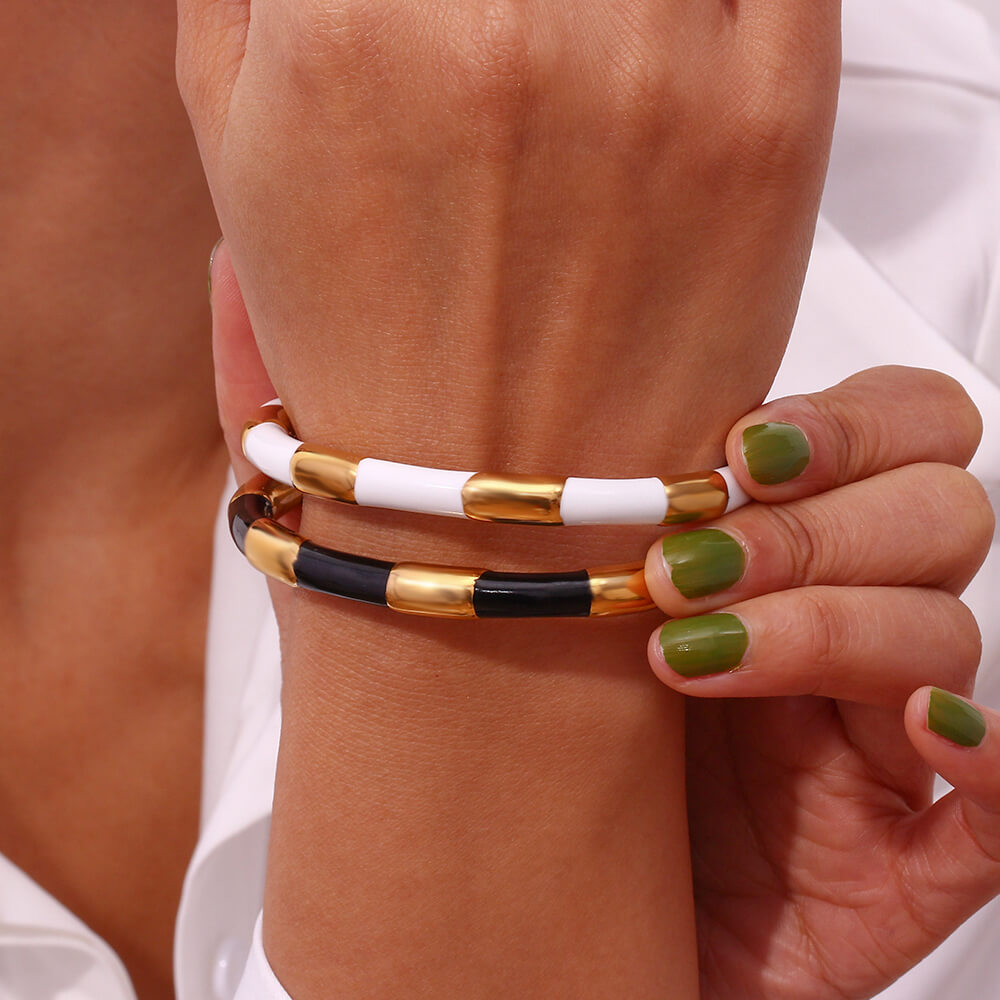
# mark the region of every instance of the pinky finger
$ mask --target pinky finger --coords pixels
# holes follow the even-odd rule
[[[942,938],[1000,892],[1000,714],[940,689],[926,687],[914,692],[906,706],[905,725],[912,744],[927,763],[955,788],[914,820],[906,867],[906,883],[913,895],[911,911],[922,915],[918,932]]]

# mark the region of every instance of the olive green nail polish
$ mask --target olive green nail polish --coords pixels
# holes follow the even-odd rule
[[[663,557],[668,567],[673,585],[686,598],[697,598],[727,589],[740,579],[745,569],[745,554],[741,545],[726,532],[716,529],[699,529],[668,536],[662,540]]]
[[[738,617],[728,613],[718,613],[667,622],[661,629],[659,638],[665,661],[671,669],[687,678],[702,677],[731,670],[739,666],[748,644],[747,631]]]
[[[946,691],[936,688],[931,689],[927,717],[927,726],[933,732],[960,746],[967,747],[977,747],[982,741],[986,732],[986,724],[983,716],[972,704]]]
[[[809,445],[802,431],[792,423],[770,422],[748,427],[742,433],[742,450],[749,474],[757,482],[764,485],[772,485],[787,482],[800,474],[809,462],[810,454]]]

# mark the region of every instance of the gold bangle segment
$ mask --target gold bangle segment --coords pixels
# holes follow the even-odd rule
[[[715,519],[725,513],[729,502],[729,491],[725,480],[718,471],[704,471],[681,476],[663,478],[667,501],[667,512],[661,524],[672,525],[694,521]]]
[[[315,496],[355,504],[355,487],[360,459],[343,453],[313,445],[302,445],[293,454],[290,463],[290,474],[292,485],[302,492]]]
[[[249,422],[243,436],[244,455],[263,472],[314,496],[360,505],[497,522],[547,525],[640,524],[674,525],[713,519],[749,501],[728,469],[701,471],[685,475],[620,479],[504,474],[438,469],[359,456],[299,441],[287,427],[287,416],[276,402],[263,408],[259,420]],[[256,433],[262,423],[273,425]]]
[[[474,605],[474,587],[483,570],[423,564],[412,562],[402,562],[394,565],[390,572],[385,593],[387,605],[395,610],[411,614],[430,616],[467,619],[477,617]]]
[[[260,477],[237,490],[229,505],[229,524],[234,541],[255,568],[273,578],[302,589],[391,608],[409,614],[455,619],[498,618],[600,617],[640,612],[654,608],[644,584],[642,564],[616,566],[552,573],[522,573],[407,562],[389,562],[326,548],[296,534],[274,519],[301,501],[302,493]]]
[[[591,600],[590,617],[602,617],[635,613],[651,608],[652,603],[644,578],[643,567],[632,564],[589,569]]]
[[[507,523],[561,524],[560,503],[565,481],[524,475],[496,475],[488,473],[476,473],[462,487],[462,506],[467,517],[479,520]]]
[[[261,423],[274,423],[289,435],[293,434],[291,422],[283,406],[279,404],[268,404],[259,408],[255,417],[244,425],[241,435],[241,448],[246,455],[246,439],[249,432]]]
[[[273,520],[262,519],[252,523],[246,533],[245,546],[245,556],[254,568],[270,577],[292,586],[298,586],[294,566],[299,554],[301,538]]]

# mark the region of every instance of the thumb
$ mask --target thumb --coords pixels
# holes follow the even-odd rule
[[[210,296],[212,309],[213,346],[217,397],[220,421],[237,481],[242,482],[255,475],[257,470],[242,455],[241,438],[244,425],[260,406],[276,396],[275,391],[261,359],[225,240],[220,240],[213,252],[210,264]]]

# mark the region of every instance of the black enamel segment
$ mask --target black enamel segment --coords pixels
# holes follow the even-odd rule
[[[323,548],[308,541],[303,541],[293,567],[298,587],[382,606],[386,605],[386,588],[393,563],[353,555]]]
[[[591,595],[589,575],[584,569],[575,573],[543,574],[483,572],[476,582],[473,597],[474,608],[478,617],[528,618],[533,617],[588,617],[590,613]]]
[[[254,521],[271,516],[272,510],[271,503],[263,495],[255,493],[247,493],[234,498],[230,503],[228,509],[229,524],[232,537],[241,553],[245,553],[245,539],[250,526]]]

